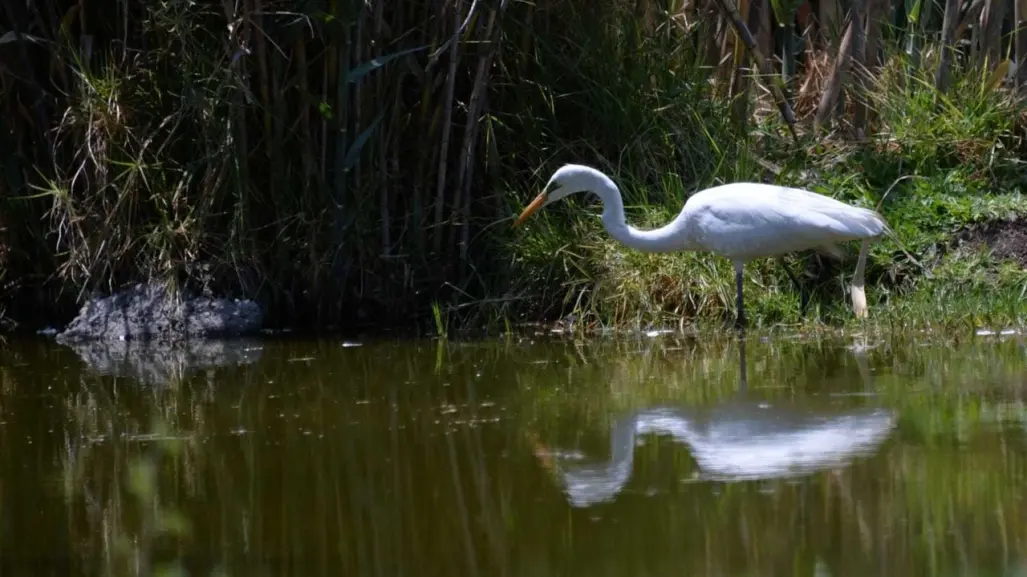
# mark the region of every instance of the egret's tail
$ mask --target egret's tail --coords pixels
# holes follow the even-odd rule
[[[876,211],[873,211],[877,216],[883,226],[883,230],[880,236],[885,236],[892,240],[897,244],[899,248],[910,261],[924,271],[925,267],[905,249],[901,241],[898,236],[888,224],[884,217]]]
[[[879,222],[882,228],[882,233],[878,236],[887,236],[894,239],[895,237],[895,233],[891,228],[887,221],[881,213],[876,210],[871,211]]]

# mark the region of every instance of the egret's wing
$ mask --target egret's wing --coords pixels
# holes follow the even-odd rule
[[[887,224],[881,215],[873,210],[854,206],[823,195],[804,190],[784,187],[775,187],[777,196],[782,199],[785,210],[793,212],[801,212],[805,214],[818,214],[835,222],[841,226],[834,229],[844,234],[861,238],[868,236],[876,236],[884,233],[887,228]]]
[[[695,201],[690,212],[696,226],[696,240],[708,248],[726,256],[757,257],[827,246],[840,242],[881,235],[887,228],[883,219],[874,211],[852,206],[830,198],[803,190],[762,184],[740,183],[713,188],[693,197],[689,202]]]

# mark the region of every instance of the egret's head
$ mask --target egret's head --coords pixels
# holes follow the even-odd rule
[[[543,190],[522,212],[514,223],[515,227],[521,224],[529,217],[540,209],[568,196],[568,195],[594,189],[598,171],[587,166],[571,164],[567,164],[558,169],[551,177]]]

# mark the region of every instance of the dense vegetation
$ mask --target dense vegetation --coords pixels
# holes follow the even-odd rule
[[[733,311],[729,265],[708,255],[645,255],[621,249],[605,236],[583,197],[552,207],[521,230],[510,231],[509,221],[559,164],[573,160],[607,170],[622,187],[632,222],[651,226],[669,219],[691,192],[717,182],[759,179],[804,186],[865,206],[879,206],[898,236],[874,246],[868,271],[870,307],[877,318],[910,318],[1011,322],[1021,318],[1027,275],[1015,246],[1001,254],[955,249],[957,233],[974,242],[987,236],[967,231],[972,224],[1003,222],[1023,213],[1024,108],[1010,57],[1025,52],[1019,2],[999,0],[948,3],[816,2],[639,0],[601,2],[478,0],[431,2],[288,1],[106,3],[50,1],[5,4],[0,15],[0,303],[5,317],[30,321],[35,311],[63,319],[85,295],[145,278],[261,300],[273,325],[430,320],[479,326],[485,321],[552,318],[574,311],[584,321],[631,325],[682,319],[719,319]],[[747,280],[753,322],[797,322],[799,298],[779,266],[755,263]],[[850,318],[838,274],[850,275],[853,262],[821,262],[816,255],[795,255],[813,295],[810,317],[825,320]]]

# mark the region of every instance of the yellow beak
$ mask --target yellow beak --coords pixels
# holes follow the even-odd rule
[[[539,210],[545,202],[547,198],[547,191],[543,191],[523,210],[513,225],[513,227],[516,227],[523,223],[526,219]]]

